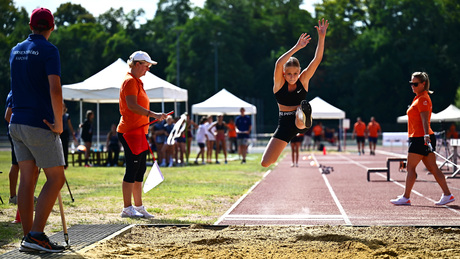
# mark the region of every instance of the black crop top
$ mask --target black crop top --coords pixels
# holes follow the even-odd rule
[[[300,104],[302,100],[306,99],[306,95],[307,93],[299,79],[296,83],[296,87],[295,91],[289,92],[288,89],[288,82],[286,81],[284,85],[275,93],[275,97],[278,103],[282,105],[289,106],[296,106]]]

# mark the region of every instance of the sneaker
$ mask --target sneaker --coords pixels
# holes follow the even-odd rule
[[[437,203],[436,201],[435,205],[444,205],[449,203],[455,201],[455,197],[452,195],[444,196],[446,195],[442,194],[441,198]]]
[[[21,247],[24,247],[23,250],[31,249],[37,251],[42,251],[52,253],[57,253],[61,252],[65,250],[65,247],[57,244],[50,241],[47,236],[43,233],[37,236],[31,236],[30,233],[26,235],[21,244]]]
[[[133,206],[129,206],[129,207],[123,209],[122,214],[121,212],[121,217],[139,218],[144,217],[144,215],[138,212]]]
[[[17,196],[14,196],[9,198],[9,203],[12,204],[17,205]]]
[[[220,162],[218,161],[216,161],[216,164],[220,164]]]
[[[26,237],[27,236],[24,236],[21,242],[21,244],[19,248],[20,253],[21,252],[25,252],[29,253],[34,252],[40,252],[38,251],[37,250],[25,247],[22,245]]]
[[[133,206],[135,210],[139,213],[143,215],[143,217],[149,219],[154,218],[154,215],[151,214],[147,212],[144,206],[143,205],[139,207]]]
[[[303,122],[307,129],[311,128],[312,124],[312,118],[311,113],[312,115],[312,109],[310,103],[303,99],[296,113],[297,117]]]
[[[298,167],[298,163],[295,163],[295,167]]]
[[[398,198],[390,200],[391,203],[395,205],[411,205],[411,203],[410,198],[407,198],[402,195],[400,196],[398,196]]]
[[[296,165],[293,163],[291,163],[291,167],[294,167]]]

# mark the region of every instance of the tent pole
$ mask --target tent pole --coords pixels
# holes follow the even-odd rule
[[[83,122],[83,99],[80,99],[80,124],[79,124],[80,126]],[[80,139],[80,144],[83,144],[83,142],[81,142],[81,138]],[[81,132],[79,129],[79,133],[81,134]],[[79,136],[81,137],[81,135]]]
[[[96,151],[100,146],[100,104],[98,100],[97,105],[97,142]]]

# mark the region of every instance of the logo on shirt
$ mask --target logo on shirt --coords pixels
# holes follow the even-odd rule
[[[303,90],[301,89],[296,92],[299,93]]]
[[[428,105],[428,102],[425,100],[423,103],[423,105]]]

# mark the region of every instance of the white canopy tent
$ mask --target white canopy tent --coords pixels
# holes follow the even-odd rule
[[[240,115],[240,109],[243,108],[245,109],[245,114],[252,115],[252,131],[251,135],[255,135],[256,131],[255,115],[257,114],[257,108],[253,105],[243,100],[242,100],[225,89],[223,89],[217,93],[206,100],[200,103],[192,105],[191,110],[192,115]]]
[[[460,109],[455,106],[455,105],[451,104],[445,109],[438,113],[432,113],[431,118],[431,122],[439,122],[437,123],[444,122],[456,122],[460,121]],[[405,116],[401,116],[397,117],[397,122],[400,123],[407,123],[408,118],[407,115],[403,115]]]
[[[319,97],[315,97],[313,100],[309,101],[310,104],[312,108],[312,117],[314,120],[325,119],[338,119],[339,121],[339,136],[342,129],[343,122],[342,122],[346,115],[345,112],[334,106],[325,101]],[[338,144],[338,151],[341,151],[341,139],[343,139],[339,137]]]
[[[75,101],[80,101],[80,122],[83,122],[82,106],[82,102],[97,103],[97,142],[99,147],[99,103],[119,103],[119,92],[125,76],[129,69],[127,63],[121,59],[119,59],[104,69],[83,81],[83,82],[72,84],[62,86],[64,100]],[[187,103],[188,99],[188,90],[180,88],[160,78],[149,72],[141,78],[144,84],[144,88],[151,102],[161,102],[164,113],[164,102],[174,102],[176,107],[176,102],[186,102],[186,107],[188,107]]]

